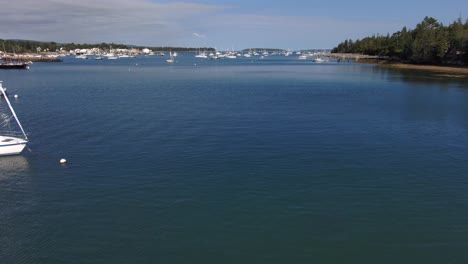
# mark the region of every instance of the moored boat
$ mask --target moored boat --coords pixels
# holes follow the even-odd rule
[[[313,63],[314,62],[320,63],[325,62],[325,59],[324,59],[320,57],[317,57],[313,59]]]
[[[6,63],[1,63],[0,65],[0,69],[29,69],[29,65],[27,63],[17,62],[10,62]]]
[[[15,155],[20,154],[24,149],[25,148],[28,141],[20,138],[7,136],[0,136],[0,156]]]
[[[169,63],[174,63],[174,58],[172,53],[170,50],[169,54],[170,58],[165,61]]]
[[[75,56],[76,59],[88,59],[88,56],[86,54],[83,54]]]
[[[19,129],[21,130],[21,136],[15,136],[14,132],[7,131],[4,135],[0,135],[0,156],[20,154],[26,146],[28,142],[28,138],[10,102],[6,93],[6,88],[2,88],[2,83],[0,80],[0,92],[5,100],[11,113],[17,124]],[[8,123],[9,118],[3,122]]]

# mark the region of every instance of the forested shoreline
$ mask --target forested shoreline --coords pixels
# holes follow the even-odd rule
[[[130,49],[134,48],[139,49],[148,48],[154,51],[168,51],[170,50],[180,52],[186,51],[193,52],[201,50],[211,51],[215,49],[211,48],[174,47],[147,47],[131,45],[111,43],[85,44],[67,43],[45,42],[36,41],[28,40],[8,40],[0,39],[0,51],[8,53],[16,53],[20,54],[25,53],[34,53],[47,51],[48,52],[57,52],[61,50],[68,51],[78,49],[85,49],[98,48],[102,50],[119,49]]]
[[[441,65],[451,65],[468,66],[468,20],[463,23],[461,17],[449,25],[445,26],[434,18],[430,17],[425,17],[422,22],[416,25],[415,29],[408,29],[404,26],[401,31],[385,35],[376,35],[360,39],[354,41],[350,39],[341,43],[336,47],[332,49],[332,53],[356,53],[370,55],[376,55],[384,57],[388,60],[402,62],[418,64]]]

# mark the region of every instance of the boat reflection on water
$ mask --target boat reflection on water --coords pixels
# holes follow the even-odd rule
[[[29,162],[27,158],[21,155],[17,155],[13,156],[1,156],[0,159],[0,182],[1,182],[8,179],[12,177],[16,177],[24,175],[30,170],[30,166]]]

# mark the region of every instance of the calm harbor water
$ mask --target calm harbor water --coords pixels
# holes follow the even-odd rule
[[[183,53],[174,65],[167,65],[163,57],[149,57],[108,61],[80,60],[68,58],[62,63],[36,63],[27,71],[0,71],[0,78],[11,94],[20,95],[11,101],[30,138],[29,150],[18,156],[0,158],[0,263],[468,263],[468,118],[468,82],[464,80],[449,80],[409,71],[403,72],[391,71],[364,64],[342,63],[318,64],[289,57],[268,57],[264,59],[202,60]],[[69,161],[65,167],[58,164],[61,157]]]

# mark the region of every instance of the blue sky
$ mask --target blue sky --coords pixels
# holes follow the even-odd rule
[[[329,1],[229,0],[189,0],[179,1],[157,0],[16,0],[3,3],[0,12],[0,39],[28,39],[46,41],[86,43],[110,42],[148,46],[182,46],[189,47],[208,46],[220,49],[239,49],[260,47],[292,49],[332,48],[345,39],[354,39],[376,34],[394,33],[404,27],[413,28],[426,16],[431,16],[448,25],[461,15],[464,20],[468,17],[468,1],[454,0],[438,1],[428,0],[415,2],[398,0],[390,1]]]

